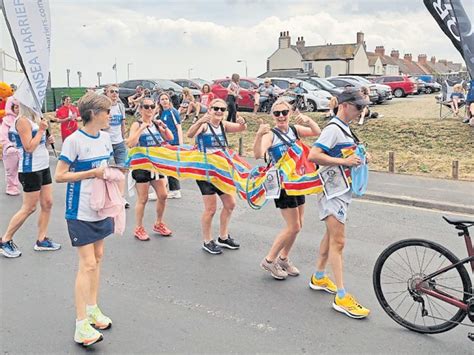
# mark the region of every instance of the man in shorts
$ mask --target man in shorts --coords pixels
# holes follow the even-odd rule
[[[319,255],[316,265],[316,273],[312,275],[309,287],[314,290],[322,290],[335,295],[333,305],[334,309],[352,318],[360,319],[368,316],[370,311],[358,303],[354,297],[345,291],[343,280],[343,252],[345,241],[345,227],[348,209],[352,196],[351,189],[335,197],[331,197],[338,194],[330,194],[328,185],[324,194],[320,195],[318,199],[319,219],[326,222],[326,232],[320,244]],[[350,130],[349,124],[353,121],[358,119],[362,111],[370,102],[366,100],[358,89],[351,89],[343,92],[338,98],[338,115],[333,118],[323,130],[320,136],[314,144],[308,158],[319,165],[321,170],[330,167],[336,174],[339,168],[341,173],[345,168],[360,165],[362,161],[355,154],[346,158],[342,158],[342,150],[356,146],[357,139]],[[325,274],[325,269],[328,262],[332,267],[335,283]],[[344,180],[341,175],[339,181],[342,186],[332,187],[342,193],[344,186]]]

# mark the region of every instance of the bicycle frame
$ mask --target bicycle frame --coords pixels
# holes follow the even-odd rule
[[[450,304],[463,310],[467,311],[467,305],[465,301],[457,299],[447,293],[437,290],[436,291],[420,286],[422,284],[439,275],[466,263],[470,263],[472,272],[474,275],[474,251],[471,239],[467,230],[468,229],[464,230],[462,235],[464,236],[466,246],[469,256],[461,260],[454,264],[450,265],[435,272],[423,278],[416,286],[416,290],[420,291],[426,294]]]

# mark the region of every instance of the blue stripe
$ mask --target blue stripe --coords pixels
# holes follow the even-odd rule
[[[326,152],[329,152],[330,150],[330,148],[318,142],[315,142],[313,145],[313,146],[318,147],[322,149]]]
[[[65,216],[66,219],[77,219],[78,213],[80,195],[81,185],[81,181],[76,182],[67,183],[66,205],[66,209]]]
[[[70,165],[74,163],[73,162],[69,160],[66,156],[62,155],[60,155],[58,159],[59,160],[61,160],[65,162]]]
[[[110,156],[100,156],[102,157],[97,157],[92,159],[84,160],[78,160],[74,161],[70,167],[70,170],[75,172],[86,171],[96,168],[100,166],[102,161],[108,161],[110,158]]]

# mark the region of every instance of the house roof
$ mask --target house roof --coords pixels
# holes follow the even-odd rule
[[[377,54],[369,52],[367,52],[367,54],[369,62],[369,66],[375,66],[376,63],[379,58],[379,56]]]
[[[344,60],[353,59],[359,45],[357,44],[328,44],[326,45],[312,46],[302,47],[297,49],[302,56],[304,60],[309,60],[313,61],[322,60]]]
[[[272,77],[296,77],[298,73],[299,74],[303,72],[303,70],[301,69],[284,69],[280,70],[271,70],[264,73],[258,76],[259,78]]]

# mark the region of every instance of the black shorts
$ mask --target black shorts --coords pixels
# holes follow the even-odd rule
[[[219,196],[223,195],[224,193],[209,182],[205,181],[196,180],[196,182],[200,190],[202,195],[212,195],[216,194]]]
[[[288,196],[285,191],[286,190],[282,189],[279,198],[274,200],[275,202],[276,207],[282,209],[292,208],[296,208],[301,205],[305,204],[305,196]]]
[[[23,188],[23,192],[31,192],[40,191],[43,185],[48,185],[52,183],[52,179],[49,166],[48,168],[39,171],[33,172],[22,173],[22,172],[18,173],[19,180]]]
[[[137,170],[133,170],[132,173],[132,177],[136,182],[137,183],[147,183],[156,180],[156,174],[152,175],[151,171],[139,169]],[[162,179],[166,176],[163,175],[159,175],[159,173],[157,178]]]

